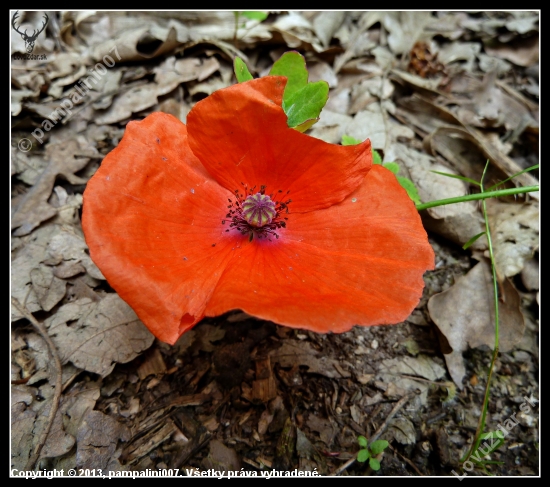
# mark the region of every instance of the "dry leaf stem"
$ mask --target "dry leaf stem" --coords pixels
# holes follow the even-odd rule
[[[55,346],[43,324],[37,321],[34,317],[17,299],[12,297],[11,303],[24,317],[28,319],[36,330],[48,345],[48,349],[53,360],[56,374],[54,394],[52,398],[52,403],[46,425],[37,444],[34,452],[30,457],[24,470],[33,470],[38,459],[41,451],[46,441],[56,415],[62,390],[62,372],[61,363]]]

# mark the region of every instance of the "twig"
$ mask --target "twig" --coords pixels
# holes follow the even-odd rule
[[[408,465],[412,467],[419,476],[424,476],[424,475],[416,466],[412,461],[403,455],[398,451],[390,445],[389,446],[389,447],[392,451],[395,454],[399,455]]]
[[[58,409],[60,396],[62,391],[62,369],[60,360],[55,346],[42,323],[38,322],[30,312],[24,307],[20,303],[16,298],[12,297],[11,303],[24,317],[28,319],[44,340],[47,343],[50,355],[53,360],[56,374],[54,394],[52,398],[52,403],[48,417],[46,426],[41,435],[34,452],[30,457],[24,470],[33,470],[38,459],[42,449],[45,444],[53,423],[56,414]]]
[[[395,416],[400,409],[402,409],[412,396],[417,394],[413,392],[402,397],[395,405],[382,424],[374,434],[368,441],[368,444],[370,444],[377,440],[386,429],[390,420]],[[336,476],[340,474],[344,471],[355,462],[357,458],[357,453],[354,456],[332,473],[328,476]]]
[[[403,408],[405,404],[409,401],[410,398],[416,395],[416,392],[411,392],[400,399],[393,408],[386,418],[384,422],[378,429],[373,436],[369,439],[368,444],[370,444],[377,440],[380,436],[386,429],[390,420],[396,415],[399,410]]]

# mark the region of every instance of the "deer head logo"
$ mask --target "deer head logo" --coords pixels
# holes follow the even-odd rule
[[[25,32],[21,32],[16,26],[15,23],[19,15],[19,11],[15,11],[17,12],[13,15],[12,22],[12,26],[15,31],[20,34],[25,42],[26,51],[30,54],[34,48],[35,42],[39,34],[43,31],[47,24],[49,19],[48,15],[44,14],[45,18],[42,27],[38,31],[36,30],[33,31],[32,35],[27,35],[27,31],[25,28]]]

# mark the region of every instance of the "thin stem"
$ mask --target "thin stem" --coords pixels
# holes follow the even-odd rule
[[[481,442],[481,435],[485,427],[490,395],[490,386],[496,360],[498,356],[499,346],[499,310],[498,287],[496,268],[491,235],[485,198],[482,202],[482,209],[485,223],[488,246],[491,264],[494,298],[495,324],[495,342],[485,390],[482,412],[472,445],[466,457],[466,461],[477,450]],[[488,160],[481,179],[481,192],[486,195],[490,193],[484,193],[484,188],[483,181],[489,164]]]
[[[30,456],[25,468],[25,470],[33,470],[39,458],[42,449],[46,442],[55,418],[59,405],[59,401],[62,390],[62,368],[60,359],[56,347],[43,324],[37,321],[34,317],[16,298],[12,297],[11,300],[12,305],[26,318],[28,319],[47,344],[53,363],[55,370],[55,387],[52,402],[48,416],[46,425],[37,443],[34,451]]]
[[[494,197],[499,197],[539,191],[539,185],[535,186],[530,186],[493,191],[467,195],[452,198],[437,200],[416,205],[417,210],[419,211],[434,207],[457,203],[470,201],[481,200]]]

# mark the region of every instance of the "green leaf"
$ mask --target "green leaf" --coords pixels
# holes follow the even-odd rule
[[[414,184],[410,179],[400,176],[396,176],[398,181],[403,188],[407,191],[407,193],[413,202],[417,205],[421,204],[421,202],[417,189]]]
[[[379,440],[375,441],[369,445],[369,449],[373,455],[377,455],[386,449],[389,445],[388,441],[384,440]]]
[[[461,180],[475,185],[480,186],[480,183],[472,179],[459,175],[442,172],[436,171],[430,171],[430,172],[444,176]]]
[[[268,12],[260,11],[241,11],[240,14],[249,19],[253,20],[257,20],[261,22],[267,18],[269,13]]]
[[[353,137],[346,135],[342,135],[342,144],[343,146],[354,145],[360,144],[362,141]]]
[[[486,189],[486,191],[490,191],[497,187],[497,186],[501,185],[518,176],[526,172],[528,172],[539,168],[539,164],[536,164],[519,172],[500,182]]]
[[[305,58],[296,51],[290,51],[284,53],[274,64],[268,75],[286,76],[288,80],[283,97],[283,103],[287,102],[294,94],[305,87],[308,83],[308,73],[306,66]],[[314,117],[309,118],[316,118],[318,114]]]
[[[359,436],[358,437],[358,442],[361,447],[366,448],[367,446],[367,438],[361,435]]]
[[[376,471],[380,470],[380,463],[377,459],[373,458],[370,458],[369,463],[369,464],[372,469],[372,470]]]
[[[298,126],[309,120],[319,118],[320,113],[327,101],[329,88],[328,83],[324,81],[319,81],[314,83],[310,83],[305,86],[286,99],[286,89],[283,101],[283,108],[288,118],[287,123],[289,127],[293,128]]]
[[[370,454],[368,450],[366,449],[360,449],[357,455],[357,461],[361,463],[365,462],[370,456]]]
[[[297,126],[293,127],[296,130],[303,133],[307,130],[317,122],[319,121],[319,117],[314,119],[306,120],[305,122]]]
[[[485,231],[476,235],[470,239],[464,244],[462,248],[465,250],[468,248],[476,241],[482,236],[486,234],[486,232]]]
[[[382,164],[382,159],[379,152],[375,150],[372,150],[373,160],[373,164]]]
[[[240,57],[235,57],[234,64],[234,70],[238,83],[248,81],[254,79],[244,61]]]
[[[393,173],[397,175],[400,169],[398,164],[394,162],[387,162],[389,163],[384,163],[383,166],[384,167],[389,170]]]

